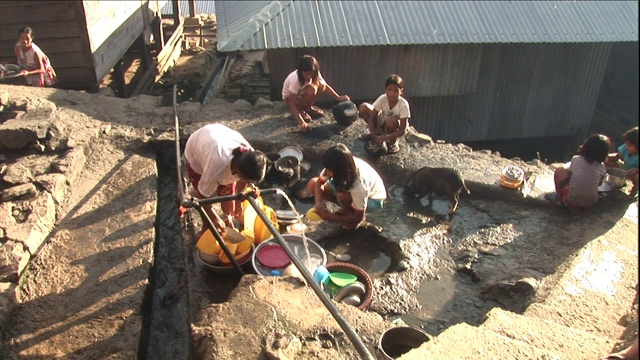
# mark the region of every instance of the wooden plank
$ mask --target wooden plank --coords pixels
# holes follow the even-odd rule
[[[86,80],[91,84],[90,88],[97,92],[98,88],[98,85],[101,78],[97,77],[95,69],[95,64],[93,63],[93,59],[88,31],[88,26],[86,21],[84,5],[82,2],[74,2],[75,6],[76,26],[79,34],[78,43],[83,47],[82,56],[83,62],[87,64],[86,68],[91,68],[93,75],[91,80]]]
[[[3,10],[8,9],[14,7],[20,7],[24,6],[25,1],[1,1],[0,4],[0,10]],[[50,3],[50,1],[29,1],[30,4],[39,5],[45,5]],[[66,2],[71,2],[69,1],[63,1]]]
[[[56,54],[67,52],[80,52],[84,51],[79,38],[53,39],[45,38],[47,39],[40,39],[34,42],[50,57]],[[0,41],[0,57],[10,57],[14,56],[14,47],[17,40],[8,40]]]
[[[143,30],[142,13],[139,11],[132,16],[108,37],[99,48],[93,51],[93,56],[97,78],[100,79],[106,75],[116,63],[126,52]]]
[[[75,19],[67,21],[31,23],[32,25],[34,42],[37,42],[39,38],[70,38],[79,36]],[[0,31],[0,41],[8,40],[12,40],[15,42],[17,39],[17,32],[20,27],[24,26],[24,22],[20,24],[10,25],[3,24],[1,27],[2,31]]]
[[[67,21],[75,19],[74,10],[74,5],[72,2],[60,1],[53,1],[39,4],[29,1],[22,1],[20,6],[0,6],[0,23],[3,24],[3,27],[11,25],[23,26],[45,22]],[[5,3],[0,1],[0,4]]]
[[[173,50],[165,60],[164,62],[160,63],[159,68],[159,74],[164,74],[168,69],[174,65],[178,58],[179,58],[182,51],[181,46],[177,45],[179,46],[171,47],[166,47],[172,49],[174,49]]]
[[[78,67],[87,68],[92,68],[92,64],[85,61],[82,50],[77,52],[69,52],[59,53],[55,56],[50,56],[51,63],[56,71],[60,68],[74,68]]]
[[[126,22],[134,13],[138,12],[143,5],[140,1],[83,1],[87,23],[94,26],[100,30],[105,29],[114,28]]]
[[[158,62],[162,67],[164,64],[174,51],[174,48],[180,47],[180,43],[182,39],[183,29],[182,24],[180,24],[171,36],[162,51],[157,55]]]
[[[155,77],[158,73],[158,65],[157,61],[153,61],[149,68],[143,76],[138,84],[130,96],[135,96],[142,93],[146,93],[150,89],[151,85],[155,82]]]

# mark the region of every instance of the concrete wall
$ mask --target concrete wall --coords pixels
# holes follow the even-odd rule
[[[609,55],[611,43],[584,43],[580,44],[460,44],[409,46],[383,46],[268,50],[268,63],[272,79],[273,97],[278,99],[284,78],[296,68],[299,57],[305,53],[318,57],[324,78],[341,94],[347,94],[357,102],[371,101],[384,92],[384,80],[389,73],[397,73],[405,79],[405,97],[409,100],[412,114],[411,124],[420,131],[449,142],[477,141],[559,136],[572,136],[589,126]]]

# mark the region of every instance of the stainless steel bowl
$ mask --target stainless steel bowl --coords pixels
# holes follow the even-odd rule
[[[617,188],[623,187],[626,183],[626,171],[622,169],[618,168],[610,168],[606,170],[605,182],[611,186]]]

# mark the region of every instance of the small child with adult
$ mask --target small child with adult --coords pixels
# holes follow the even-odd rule
[[[605,175],[605,167],[603,163],[607,158],[611,145],[610,139],[606,136],[599,134],[595,134],[586,139],[584,143],[579,147],[578,154],[572,157],[571,162],[555,170],[554,175],[555,189],[556,187],[555,197],[553,193],[547,198],[559,206],[564,205],[574,209],[586,209],[592,207],[599,199],[598,188]]]
[[[234,195],[236,191],[241,191],[251,183],[259,183],[265,175],[267,163],[267,158],[265,154],[252,148],[248,142],[240,133],[221,124],[208,124],[192,133],[187,140],[185,147],[186,168],[189,179],[194,188],[196,198],[210,198],[214,193],[219,196]],[[211,204],[203,205],[205,211],[220,234],[225,235],[225,226],[233,227],[233,218],[239,218],[242,214],[242,208],[239,200],[222,202],[221,206],[225,219],[221,218],[217,213],[213,212]]]
[[[15,46],[14,50],[17,60],[17,64],[22,67],[22,75],[26,77],[28,85],[41,87],[52,86],[56,80],[56,74],[47,56],[37,45],[33,43],[33,32],[30,27],[26,26],[19,29],[18,34],[18,40]]]
[[[398,74],[392,74],[385,79],[385,93],[381,95],[371,104],[364,102],[359,107],[359,115],[367,124],[370,133],[361,135],[359,139],[365,141],[371,141],[375,144],[381,144],[386,141],[388,153],[392,154],[399,151],[398,138],[402,137],[406,132],[410,115],[409,105],[406,99],[402,97],[403,93],[404,81]]]
[[[338,144],[328,149],[323,156],[323,162],[324,168],[320,176],[310,179],[307,185],[308,189],[314,194],[316,212],[324,220],[343,223],[342,229],[351,230],[363,224],[366,212],[372,212],[382,208],[387,195],[384,183],[377,171],[365,161],[352,155],[349,149],[343,144]],[[341,208],[335,212],[330,212],[324,204],[324,200],[338,204]],[[377,230],[382,229],[376,226]]]
[[[639,138],[638,127],[634,127],[623,134],[623,138],[626,142],[617,148],[618,152],[609,155],[605,164],[607,168],[614,167],[621,167],[627,171],[626,178],[632,182],[632,189],[630,190],[629,197],[634,199],[638,194],[639,168],[639,163],[638,146]]]
[[[289,74],[283,83],[282,94],[283,101],[287,104],[291,113],[291,117],[298,122],[300,131],[304,132],[310,130],[309,123],[313,117],[323,117],[324,111],[314,105],[321,94],[327,94],[339,101],[351,100],[348,95],[340,95],[325,81],[320,72],[320,65],[316,58],[310,55],[304,55],[299,61],[298,68]]]

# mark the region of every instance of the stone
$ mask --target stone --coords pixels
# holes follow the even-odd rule
[[[54,227],[55,221],[56,208],[55,203],[51,194],[47,192],[40,192],[31,203],[32,210],[24,222],[15,225],[6,229],[6,238],[23,244],[29,253],[34,254],[44,242]]]
[[[2,191],[2,201],[9,201],[18,199],[22,200],[29,199],[35,197],[37,193],[37,189],[33,183],[26,183],[7,188]]]
[[[7,170],[3,178],[5,182],[16,185],[33,181],[36,176],[48,173],[51,169],[51,163],[57,156],[53,155],[31,154],[32,155],[25,156],[18,159],[13,163],[7,165]]]
[[[2,124],[0,126],[0,148],[15,149],[21,149],[40,139],[44,139],[51,124],[48,118],[36,119],[27,119],[26,115],[19,118],[7,120]]]
[[[13,185],[17,185],[27,183],[33,180],[34,176],[26,163],[21,161],[8,165],[2,179],[4,181],[8,183]]]
[[[23,244],[13,241],[8,241],[0,247],[0,282],[9,282],[17,284],[22,271],[28,264],[31,255],[25,250]]]
[[[84,167],[87,159],[85,155],[84,151],[82,147],[76,147],[66,152],[66,153],[62,158],[52,164],[53,167],[56,171],[65,175],[68,184],[72,184],[75,180]]]
[[[58,107],[54,103],[45,99],[39,98],[37,99],[31,99],[27,100],[26,109],[26,114],[21,118],[24,120],[33,120],[49,119]]]
[[[458,143],[460,144],[456,144],[456,148],[460,151],[465,152],[473,152],[473,149],[470,147],[462,143]]]
[[[491,154],[491,150],[483,149],[481,150],[477,150],[476,153],[482,154],[489,155]]]
[[[0,285],[0,328],[6,329],[9,319],[11,313],[13,309],[18,303],[18,285],[10,282],[2,282]]]
[[[302,343],[299,338],[291,334],[273,333],[265,335],[263,350],[268,359],[273,360],[296,359],[298,354],[302,348]]]
[[[244,113],[249,113],[253,111],[253,106],[248,101],[241,99],[237,99],[233,104],[233,109],[236,111]]]
[[[41,154],[45,152],[46,147],[38,141],[36,141],[29,146],[29,150],[37,154]]]
[[[15,218],[13,217],[12,212],[13,204],[10,202],[0,202],[0,227],[5,229],[9,227],[13,226],[17,223]]]
[[[268,109],[272,109],[273,107],[273,102],[270,101],[261,97],[258,97],[253,106],[257,109],[259,110]]]
[[[46,174],[37,176],[34,181],[43,187],[47,191],[51,194],[56,204],[62,204],[66,196],[68,189],[66,178],[63,174],[57,173]]]
[[[67,134],[67,130],[64,125],[60,123],[54,122],[48,130],[47,133],[46,150],[51,152],[58,151],[63,151],[67,150],[67,143],[68,139]]]
[[[8,91],[0,91],[0,105],[9,105],[9,95]]]

